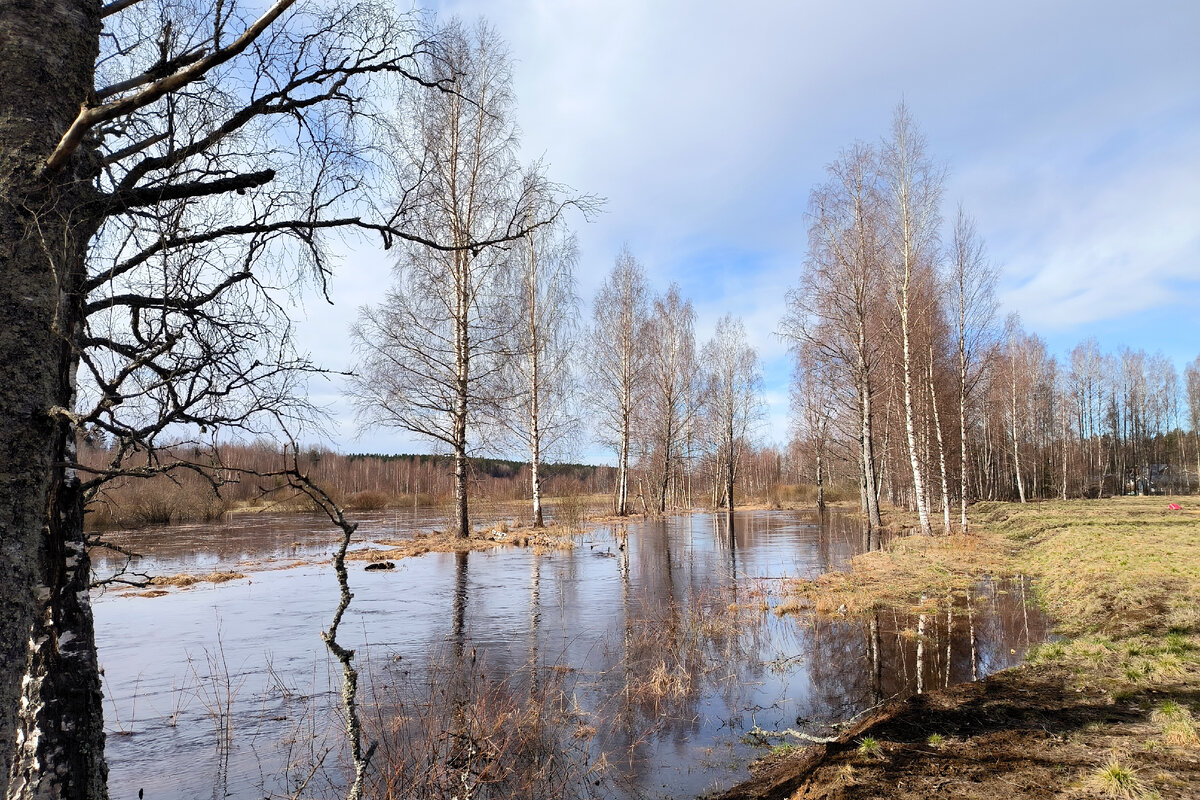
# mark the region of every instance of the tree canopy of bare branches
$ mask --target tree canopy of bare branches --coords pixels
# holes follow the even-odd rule
[[[4,553],[0,557],[0,785],[7,797],[103,798],[105,773],[99,679],[88,596],[89,565],[82,525],[84,504],[116,476],[150,476],[179,469],[209,470],[212,459],[164,460],[161,447],[191,442],[198,449],[231,432],[263,433],[294,425],[312,414],[298,384],[317,367],[293,347],[287,310],[305,280],[322,290],[333,269],[326,233],[356,230],[445,252],[463,252],[463,243],[416,224],[435,180],[423,163],[405,173],[379,168],[405,116],[396,117],[393,99],[408,86],[441,98],[461,98],[460,75],[435,69],[448,63],[449,52],[425,36],[417,19],[396,14],[384,3],[280,0],[268,6],[167,0],[83,2],[11,8],[0,20],[0,57],[8,68],[0,94],[0,261],[5,275],[0,345],[5,370],[0,425]],[[77,458],[75,439],[86,432],[113,442],[108,465],[88,467]],[[520,210],[482,235],[474,229],[468,252],[523,235]]]
[[[588,377],[592,387],[591,403],[596,412],[597,433],[603,442],[614,449],[618,457],[618,483],[616,489],[615,510],[618,515],[628,514],[628,499],[630,452],[637,412],[646,392],[647,351],[642,336],[648,313],[648,291],[643,267],[625,247],[617,256],[613,269],[597,293],[593,307],[593,323],[589,333],[588,350]]]

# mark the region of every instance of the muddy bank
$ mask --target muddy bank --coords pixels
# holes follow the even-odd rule
[[[811,746],[795,756],[767,758],[755,765],[751,779],[723,793],[711,796],[712,800],[778,800],[782,798],[954,798],[1144,796],[1188,798],[1200,797],[1200,758],[1194,748],[1171,746],[1155,710],[1167,702],[1194,705],[1200,698],[1194,688],[1196,676],[1173,687],[1144,690],[1118,701],[1105,689],[1071,690],[1066,669],[1051,664],[1015,668],[978,682],[918,696],[886,708],[843,733],[835,742]],[[1140,794],[1113,792],[1100,775],[1112,760],[1127,765],[1143,788]],[[878,747],[861,744],[872,739]]]
[[[993,505],[980,508],[981,534],[960,560],[954,540],[910,542],[856,559],[853,574],[799,584],[794,589],[799,604],[828,608],[831,595],[862,610],[920,602],[915,593],[955,591],[976,578],[972,565],[982,561],[995,571],[1036,575],[1039,601],[1059,619],[1062,639],[1031,651],[1029,663],[973,683],[927,693],[887,706],[827,743],[777,752],[753,765],[751,779],[713,797],[723,800],[779,800],[797,798],[1059,797],[1200,798],[1200,640],[1196,599],[1200,585],[1200,526],[1189,515],[1165,513],[1166,499],[1120,499],[1097,503],[1050,503],[1024,507]]]

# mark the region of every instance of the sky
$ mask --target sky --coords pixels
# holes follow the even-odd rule
[[[677,282],[697,308],[697,340],[707,340],[722,314],[741,316],[762,361],[768,411],[763,441],[785,442],[790,358],[776,331],[807,251],[806,199],[830,162],[855,141],[877,142],[886,134],[896,105],[903,100],[927,138],[930,154],[948,168],[943,214],[951,220],[959,204],[974,217],[1000,278],[1001,317],[1013,311],[1060,356],[1091,335],[1109,352],[1125,346],[1166,353],[1180,367],[1200,354],[1200,2],[935,2],[923,1],[768,2],[531,0],[524,2],[462,0],[435,4],[439,17],[486,18],[510,43],[524,160],[544,159],[553,180],[607,200],[594,221],[572,220],[581,247],[577,276],[586,319],[593,295],[625,243],[641,262],[656,293]],[[388,257],[371,242],[347,246],[331,292],[333,306],[309,296],[300,312],[300,346],[329,369],[350,368],[349,330],[359,306],[378,301],[390,280]],[[310,385],[311,398],[329,412],[326,444],[345,452],[427,452],[430,446],[392,430],[359,431],[337,379]],[[612,457],[589,445],[578,456],[590,462]]]

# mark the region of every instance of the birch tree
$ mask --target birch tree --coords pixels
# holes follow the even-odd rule
[[[0,562],[0,792],[10,798],[96,798],[105,796],[101,694],[88,592],[89,566],[83,529],[84,504],[115,477],[144,477],[193,466],[160,458],[163,443],[205,446],[222,430],[276,431],[307,413],[298,393],[300,376],[314,368],[291,345],[288,288],[308,279],[322,289],[333,268],[321,232],[336,229],[375,230],[388,242],[418,237],[393,215],[377,213],[373,136],[398,83],[422,78],[423,48],[411,22],[373,4],[277,2],[254,10],[235,3],[81,2],[10,7],[1,19],[0,58],[7,68],[0,94],[0,261],[4,274],[0,320],[0,408],[0,529],[5,545]],[[75,438],[97,429],[115,445],[111,462],[99,469],[79,463]]]
[[[951,246],[951,282],[953,286],[959,384],[960,480],[959,488],[960,522],[963,534],[968,532],[967,504],[969,480],[968,434],[967,411],[970,397],[984,366],[982,355],[986,352],[997,305],[995,297],[996,272],[986,259],[983,244],[977,233],[975,223],[960,207],[953,232]]]
[[[702,348],[701,361],[706,374],[709,422],[716,448],[718,471],[723,483],[722,504],[731,512],[735,509],[735,485],[742,455],[763,412],[760,368],[756,351],[748,344],[742,320],[727,314],[718,321],[713,337]]]
[[[564,442],[576,423],[572,410],[573,375],[571,365],[578,314],[578,299],[575,293],[574,269],[578,258],[576,238],[560,222],[529,231],[514,252],[521,265],[516,272],[516,328],[507,395],[515,401],[514,412],[506,415],[507,425],[529,455],[533,526],[542,527],[544,523],[540,466],[545,455]],[[543,207],[539,211],[549,217],[552,209]]]
[[[935,258],[936,236],[940,220],[939,209],[945,171],[935,166],[927,154],[924,137],[916,128],[906,107],[901,104],[894,113],[891,138],[885,142],[882,159],[884,178],[888,191],[889,240],[888,267],[890,289],[899,319],[904,398],[905,426],[915,497],[922,533],[932,535],[925,483],[925,477],[918,449],[914,403],[914,371],[913,332],[923,309],[916,307],[913,300],[921,294],[916,284],[928,270]]]
[[[427,438],[451,451],[455,465],[455,531],[460,539],[469,536],[468,451],[479,424],[498,416],[502,370],[509,356],[515,322],[510,250],[478,243],[503,239],[532,213],[531,204],[541,189],[535,172],[522,179],[517,159],[509,54],[495,31],[482,22],[470,29],[454,19],[437,32],[439,48],[431,70],[434,79],[454,86],[451,92],[409,94],[405,108],[417,124],[408,136],[404,130],[395,140],[402,161],[424,176],[407,217],[428,241],[446,242],[448,250],[408,242],[397,261],[394,286],[382,304],[363,308],[352,335],[362,359],[356,370],[354,401],[365,424],[393,427]]]
[[[836,412],[835,405],[837,379],[830,364],[821,360],[821,353],[810,345],[796,349],[792,386],[790,394],[792,421],[795,440],[806,443],[812,451],[814,460],[814,479],[817,490],[817,511],[823,511],[825,507],[825,489],[828,466],[827,452],[830,440],[832,421]]]
[[[846,385],[853,387],[853,406],[857,424],[851,432],[857,446],[861,502],[872,530],[880,527],[879,486],[876,470],[874,387],[878,350],[878,322],[884,249],[882,197],[880,193],[877,154],[869,145],[855,144],[826,169],[830,179],[812,191],[809,202],[809,250],[799,286],[787,293],[788,308],[779,332],[795,348],[810,348],[815,357],[846,375]]]
[[[660,514],[666,510],[671,479],[684,463],[687,432],[692,423],[691,414],[694,409],[691,399],[698,379],[694,327],[695,313],[690,301],[683,299],[678,284],[672,284],[665,295],[655,299],[644,337],[647,344],[646,375],[646,399],[642,416],[643,434],[648,442],[645,449],[655,475],[654,498]]]
[[[628,492],[631,444],[636,413],[646,393],[646,366],[647,352],[643,335],[648,312],[648,292],[643,268],[626,247],[617,256],[613,269],[597,293],[593,308],[593,321],[588,344],[588,368],[592,391],[590,402],[597,414],[597,423],[601,439],[615,450],[618,460],[615,512],[622,517],[628,513]]]
[[[1023,386],[1028,360],[1024,350],[1024,338],[1018,315],[1010,314],[1006,321],[1005,332],[1007,343],[1008,411],[1014,470],[1019,499],[1023,505],[1026,501],[1026,495],[1020,459],[1021,429],[1024,416]]]

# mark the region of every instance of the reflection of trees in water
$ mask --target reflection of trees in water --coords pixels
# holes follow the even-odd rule
[[[719,729],[743,730],[747,711],[767,724],[797,711],[800,726],[847,719],[889,698],[980,676],[1012,662],[1008,649],[1040,637],[1037,614],[1028,617],[1021,603],[1024,586],[984,583],[970,596],[930,599],[924,614],[911,616],[883,610],[865,619],[784,618],[762,613],[763,589],[750,580],[745,564],[755,571],[754,537],[774,535],[770,524],[721,515],[645,523],[636,537],[616,528],[611,547],[600,541],[573,559],[532,556],[527,568],[528,595],[523,595],[512,636],[501,631],[489,665],[468,627],[488,610],[468,597],[467,554],[456,555],[448,639],[432,656],[376,670],[371,733],[379,742],[379,796],[461,797],[468,785],[474,797],[613,795],[621,787],[655,787],[667,753],[714,741]],[[858,523],[832,516],[819,532],[820,564],[833,564],[873,543]],[[577,616],[579,601],[598,596],[579,584],[607,574],[610,582],[598,642],[591,639],[596,629],[575,634],[572,624],[595,624],[595,616]],[[493,620],[486,641],[497,641]],[[693,753],[697,769],[704,755]]]
[[[809,634],[804,640],[807,684],[794,690],[800,697],[800,721],[827,722],[846,719],[891,697],[901,698],[930,689],[973,680],[1019,662],[1025,646],[1044,639],[1048,631],[1043,618],[1026,606],[1027,586],[1023,580],[997,582],[984,580],[971,592],[924,603],[928,612],[914,615],[882,610],[863,620],[815,617],[801,619]]]

